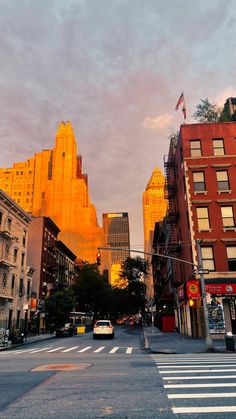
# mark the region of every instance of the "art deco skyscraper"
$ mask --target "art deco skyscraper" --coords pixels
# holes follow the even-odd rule
[[[150,252],[152,248],[152,242],[155,223],[159,221],[163,220],[166,213],[167,207],[167,202],[164,196],[164,190],[165,180],[164,176],[159,168],[155,167],[154,171],[153,171],[149,181],[143,194],[143,214],[144,236],[144,252]],[[153,297],[153,285],[152,275],[150,271],[146,280],[147,292],[147,298],[149,299]],[[151,258],[147,257],[145,258],[150,261]]]
[[[88,182],[87,175],[82,173],[82,160],[81,156],[77,156],[76,149],[76,141],[71,123],[69,121],[60,123],[57,133],[55,145],[53,149],[48,149],[36,154],[24,162],[14,163],[12,168],[4,169],[0,169],[0,187],[12,197],[25,211],[30,213],[34,216],[49,216],[61,230],[59,237],[79,258],[90,262],[94,262],[96,258],[96,248],[101,245],[102,239],[102,231],[97,222],[96,209],[90,202],[88,191]]]
[[[151,232],[154,232],[155,222],[162,221],[166,213],[167,207],[167,202],[164,196],[164,190],[165,180],[164,176],[159,168],[155,167],[154,171],[153,171],[149,181],[143,194],[143,213],[144,235],[144,251],[148,251]]]
[[[122,263],[126,258],[130,256],[130,252],[121,249],[129,249],[130,245],[129,222],[128,213],[124,212],[120,212],[118,213],[107,213],[103,214],[103,225],[104,243],[105,247],[113,247],[120,249],[122,250],[114,251],[104,251],[102,254],[104,268],[108,269],[109,275],[109,282],[113,285],[117,285],[116,281],[118,280],[119,272]]]

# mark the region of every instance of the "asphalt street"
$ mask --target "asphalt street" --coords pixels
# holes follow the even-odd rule
[[[137,418],[141,419],[206,418],[222,419],[236,417],[236,353],[179,353],[163,354],[144,349],[142,328],[116,327],[114,340],[104,339],[93,340],[92,332],[67,338],[52,338],[35,342],[0,352],[0,418],[6,419],[13,418],[38,419],[45,418],[92,419],[96,418],[125,419]],[[159,334],[156,338],[162,340]],[[172,341],[176,338],[172,335]]]

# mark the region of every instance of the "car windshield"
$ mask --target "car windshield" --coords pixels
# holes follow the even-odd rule
[[[99,326],[97,327],[102,326],[110,326],[110,322],[108,321],[100,321],[96,323],[96,326]]]

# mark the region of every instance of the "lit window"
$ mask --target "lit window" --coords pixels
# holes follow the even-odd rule
[[[233,227],[235,226],[233,212],[233,207],[231,206],[225,206],[221,208],[222,219],[223,227]]]
[[[214,155],[223,155],[225,154],[224,147],[224,143],[223,139],[213,139],[213,151]]]
[[[208,207],[200,207],[196,208],[197,213],[198,227],[199,230],[208,230],[210,229],[209,216],[208,211]]]
[[[191,140],[190,143],[190,153],[192,157],[199,156],[203,155],[202,154],[201,149],[201,144],[200,140]]]
[[[228,261],[228,265],[229,271],[236,271],[236,246],[226,246],[227,255]]]
[[[212,271],[216,270],[215,269],[214,259],[213,254],[213,250],[212,246],[201,246],[202,260],[202,262],[203,268]]]
[[[226,171],[216,171],[216,175],[217,179],[218,190],[228,190],[231,188],[229,187],[228,172]]]
[[[194,172],[193,175],[194,192],[195,191],[204,191],[206,190],[205,185],[204,172]]]

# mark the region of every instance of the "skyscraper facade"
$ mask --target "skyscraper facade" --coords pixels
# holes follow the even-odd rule
[[[167,202],[165,198],[164,190],[165,182],[165,178],[161,171],[157,166],[153,171],[149,181],[143,194],[143,215],[144,237],[144,252],[151,252],[152,248],[153,236],[156,222],[163,220],[166,213],[167,207]],[[153,282],[153,276],[151,272],[151,266],[146,281],[146,296],[147,300],[152,301],[154,295]],[[146,259],[151,263],[151,257],[146,255]]]
[[[76,141],[71,123],[68,121],[60,124],[57,131],[55,145],[53,149],[48,149],[36,154],[24,162],[14,163],[12,168],[0,169],[0,187],[12,197],[26,212],[30,213],[34,216],[46,216],[51,218],[60,229],[59,238],[80,258],[89,262],[94,262],[96,258],[96,248],[101,245],[102,235],[102,229],[98,226],[95,206],[91,204],[88,192],[88,180],[87,175],[82,173],[82,157],[77,155],[76,148]]]
[[[167,202],[164,195],[164,190],[165,180],[164,176],[159,168],[155,167],[154,171],[153,171],[149,181],[143,194],[143,214],[144,236],[144,251],[148,252],[150,249],[150,239],[153,233],[156,222],[163,220],[166,213],[167,207]]]
[[[130,247],[129,220],[127,212],[120,212],[118,213],[107,213],[103,214],[103,223],[104,245],[106,247],[114,247],[120,249],[115,251],[104,251],[102,256],[104,268],[108,269],[109,275],[109,282],[113,285],[115,285],[118,278],[121,264],[126,258],[130,256],[130,252],[121,249],[129,249]]]

